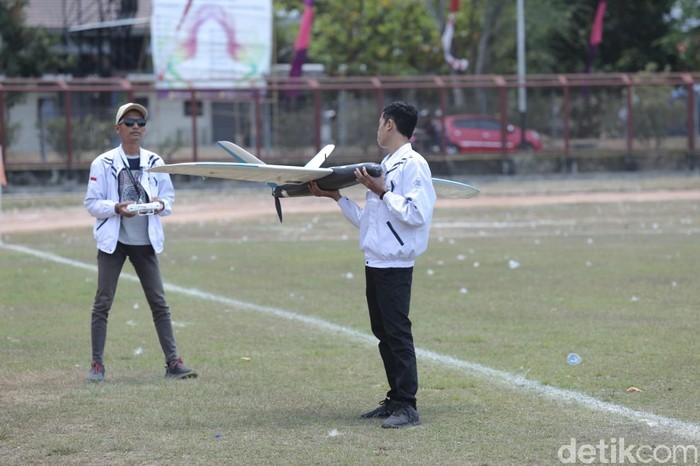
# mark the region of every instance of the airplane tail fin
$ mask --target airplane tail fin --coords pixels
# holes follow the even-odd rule
[[[306,163],[305,168],[320,168],[323,163],[329,157],[331,153],[335,148],[334,144],[329,144],[324,147],[311,159]]]
[[[217,144],[236,160],[242,163],[247,163],[261,165],[265,165],[265,163],[254,155],[234,143],[227,141],[218,141]],[[282,221],[282,212],[280,199],[275,196],[275,207],[281,223]],[[278,185],[268,181],[268,186],[274,190]]]

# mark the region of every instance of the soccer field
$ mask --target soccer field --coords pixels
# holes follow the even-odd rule
[[[284,200],[285,222],[279,224],[269,194],[246,190],[179,192],[173,216],[166,224],[166,248],[160,259],[180,353],[201,377],[183,381],[165,380],[162,355],[143,294],[129,263],[125,267],[110,318],[105,360],[107,382],[98,386],[84,383],[90,360],[89,318],[96,277],[95,250],[88,215],[81,211],[82,193],[53,196],[3,196],[3,244],[0,256],[0,464],[407,464],[500,465],[639,462],[689,464],[700,459],[700,391],[694,371],[699,360],[700,183],[696,177],[540,181],[484,180],[481,197],[465,202],[438,202],[428,251],[416,262],[411,313],[419,365],[421,427],[397,431],[380,429],[381,422],[359,420],[359,414],[382,400],[387,388],[365,305],[363,263],[355,231],[329,199]],[[16,227],[22,218],[38,226],[27,230]],[[570,352],[580,355],[580,364],[567,364]],[[251,215],[235,214],[254,204]]]

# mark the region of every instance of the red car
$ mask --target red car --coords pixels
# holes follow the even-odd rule
[[[452,115],[444,117],[444,124],[446,131],[446,143],[448,152],[495,152],[500,153],[502,144],[501,137],[501,121],[497,118],[481,115],[465,115]],[[538,131],[526,129],[524,147],[521,147],[521,129],[509,123],[506,127],[506,146],[508,152],[513,152],[519,149],[524,150],[541,150],[542,146],[541,138]]]

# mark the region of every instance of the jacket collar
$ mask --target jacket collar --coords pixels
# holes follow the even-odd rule
[[[126,162],[127,158],[124,150],[121,143],[117,149],[118,154],[114,162],[116,168],[120,169],[126,166]],[[139,166],[144,167],[148,166],[148,157],[144,152],[143,148],[139,148]]]
[[[393,153],[387,155],[382,162],[382,165],[388,166],[387,165],[391,164],[392,166],[404,158],[407,153],[413,150],[411,143],[407,143],[403,145]]]

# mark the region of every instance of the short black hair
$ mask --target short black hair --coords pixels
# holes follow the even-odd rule
[[[385,106],[382,112],[385,120],[389,120],[390,119],[394,121],[399,132],[407,138],[411,137],[416,126],[418,117],[418,111],[413,105],[404,101],[395,101]]]

